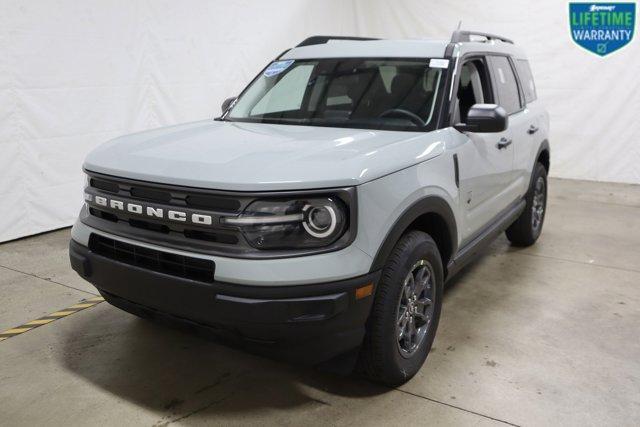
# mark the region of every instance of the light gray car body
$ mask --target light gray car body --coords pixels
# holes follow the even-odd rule
[[[253,192],[355,187],[357,196],[357,228],[353,242],[343,249],[331,252],[277,259],[246,259],[179,250],[164,246],[161,239],[153,243],[137,241],[93,228],[79,221],[73,226],[72,239],[87,247],[91,232],[149,248],[215,261],[215,279],[223,282],[265,286],[321,283],[365,275],[377,267],[382,249],[411,208],[425,200],[438,200],[450,213],[454,223],[452,240],[445,261],[452,262],[455,254],[468,245],[505,210],[522,199],[529,187],[533,168],[542,155],[548,160],[548,115],[538,99],[509,116],[509,128],[501,133],[460,132],[450,125],[430,132],[417,132],[243,123],[207,120],[128,135],[103,144],[88,155],[84,167],[87,171],[150,182],[227,191]],[[513,44],[496,41],[456,43],[428,40],[376,41],[339,41],[291,49],[281,59],[373,57],[396,58],[448,58],[454,70],[443,97],[453,100],[456,77],[466,56],[480,53],[508,55],[516,59],[525,57]],[[514,141],[505,149],[496,149],[496,145],[504,136]],[[527,133],[530,127],[539,131]],[[86,205],[80,216],[86,215]]]

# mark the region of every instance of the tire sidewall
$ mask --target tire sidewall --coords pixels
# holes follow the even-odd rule
[[[425,361],[433,343],[437,329],[442,305],[443,279],[443,269],[438,249],[431,238],[418,240],[402,254],[403,259],[400,268],[396,268],[390,276],[388,286],[392,286],[392,291],[388,293],[387,303],[389,308],[385,312],[383,323],[384,330],[382,335],[385,341],[383,345],[389,364],[398,368],[405,380],[411,377],[418,371]],[[433,299],[434,309],[430,327],[416,352],[409,357],[403,357],[398,348],[396,330],[398,303],[403,286],[404,279],[416,262],[421,259],[426,259],[430,264],[435,275],[435,294]]]

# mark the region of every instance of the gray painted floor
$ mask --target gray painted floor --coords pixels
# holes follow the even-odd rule
[[[522,250],[510,247],[504,236],[495,242],[487,254],[468,268],[447,290],[435,347],[424,368],[413,380],[398,389],[387,389],[364,382],[279,363],[233,350],[182,331],[140,320],[103,303],[0,343],[0,424],[5,425],[161,425],[165,424],[356,425],[408,424],[486,425],[510,423],[520,425],[640,425],[640,187],[552,179],[548,215],[543,235],[536,246]],[[0,331],[69,306],[95,293],[92,287],[74,274],[67,262],[68,229],[0,245]]]

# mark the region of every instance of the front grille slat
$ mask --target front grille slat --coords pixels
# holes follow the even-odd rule
[[[145,269],[188,279],[206,282],[213,282],[215,269],[213,261],[164,252],[119,241],[96,234],[91,234],[89,241],[90,250],[107,258]]]
[[[89,209],[89,213],[94,216],[101,218],[108,221],[114,222],[118,222],[118,217],[115,215],[111,213],[96,209],[97,208],[90,207]]]
[[[212,209],[220,211],[237,212],[239,211],[241,204],[239,200],[232,198],[226,198],[192,194],[185,197],[186,205],[195,208],[199,208]]]
[[[144,200],[148,200],[161,203],[170,203],[172,199],[171,193],[167,191],[161,191],[147,188],[139,187],[133,187],[130,189],[130,193],[133,197]]]
[[[129,223],[131,226],[160,233],[167,234],[171,231],[169,227],[163,224],[159,224],[147,221],[133,219],[129,219]]]
[[[90,185],[93,187],[112,193],[118,193],[120,189],[119,185],[116,183],[104,180],[92,178],[90,181]]]

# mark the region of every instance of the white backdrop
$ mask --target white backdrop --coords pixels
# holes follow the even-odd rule
[[[551,175],[557,177],[616,182],[640,183],[640,42],[638,33],[626,48],[602,58],[584,50],[572,41],[569,29],[568,2],[563,0],[455,0],[444,2],[417,0],[403,0],[392,2],[381,0],[356,0],[357,29],[360,33],[388,37],[440,37],[449,34],[461,19],[463,28],[496,33],[512,39],[524,48],[529,57],[539,96],[548,108],[551,122]]]
[[[348,34],[353,28],[353,5],[345,1],[281,0],[160,1],[0,0],[0,241],[6,240],[72,224],[82,202],[82,161],[87,152],[100,143],[119,135],[175,123],[204,119],[219,115],[222,100],[235,94],[269,62],[287,48],[313,33]]]
[[[236,94],[268,61],[311,34],[365,35],[383,37],[448,37],[461,18],[464,28],[500,33],[514,39],[528,51],[538,86],[539,97],[548,105],[552,122],[552,175],[571,178],[640,183],[640,120],[636,117],[640,111],[640,46],[637,40],[628,47],[603,59],[582,50],[570,40],[566,2],[558,0],[513,0],[436,2],[424,0],[385,1],[381,0],[159,1],[0,0],[0,242],[72,224],[81,202],[81,160],[92,147],[115,136],[144,129],[216,116],[222,99]]]

